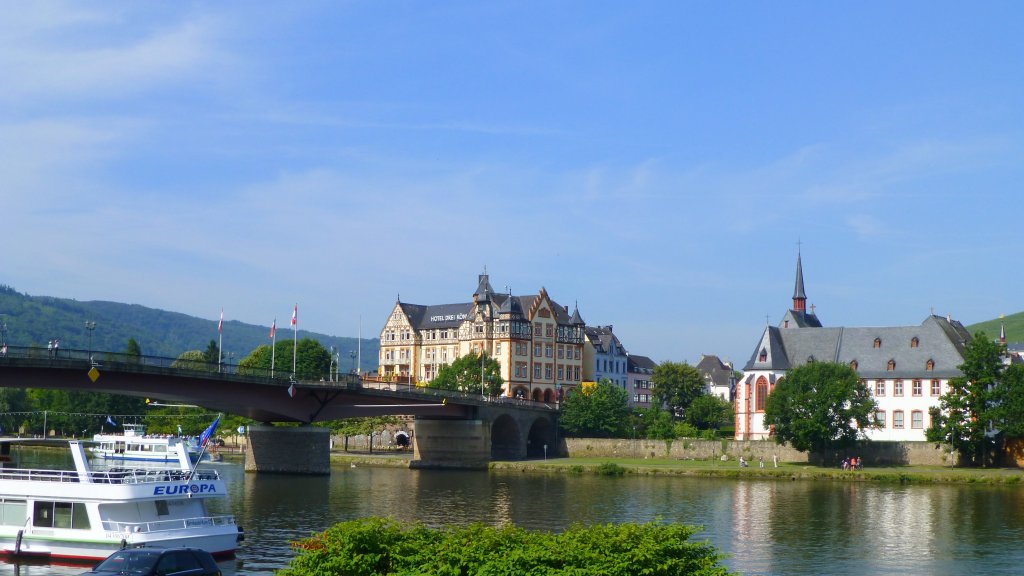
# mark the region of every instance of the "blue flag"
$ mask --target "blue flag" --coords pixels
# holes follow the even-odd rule
[[[109,416],[107,416],[106,423],[107,424],[113,427],[117,426],[116,422]]]
[[[200,436],[200,445],[202,446],[206,444],[210,439],[213,435],[215,430],[219,423],[221,417],[222,416],[218,415],[211,425],[205,430],[204,430]]]

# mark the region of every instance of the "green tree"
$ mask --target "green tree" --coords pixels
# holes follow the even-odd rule
[[[733,419],[733,404],[713,394],[704,394],[694,399],[685,413],[685,421],[700,430],[718,430],[721,426],[730,424]]]
[[[704,393],[705,384],[698,370],[687,363],[664,362],[656,366],[651,377],[652,389],[652,395],[656,404],[666,406],[671,414],[677,417],[682,417],[695,399]]]
[[[272,350],[269,345],[260,345],[238,362],[238,374],[270,376],[273,359],[275,377],[287,377],[291,375],[293,354],[297,351],[295,367],[296,378],[300,380],[319,380],[328,378],[331,364],[330,352],[318,341],[310,338],[303,338],[296,343],[289,341],[278,341]]]
[[[199,371],[216,372],[217,370],[216,359],[212,363],[208,361],[207,353],[199,350],[192,350],[181,353],[175,361],[171,363],[170,367],[174,369]]]
[[[485,354],[483,358],[483,369],[481,369],[481,355],[471,352],[455,360],[452,364],[443,366],[439,370],[437,376],[427,384],[429,388],[458,391],[466,393],[479,393],[482,386],[485,390],[488,396],[500,395],[504,382],[501,376],[499,363]]]
[[[1002,348],[998,343],[988,340],[984,332],[979,332],[965,346],[963,363],[957,367],[963,375],[949,380],[947,393],[940,397],[938,407],[930,410],[932,423],[925,435],[929,441],[947,443],[958,452],[962,460],[972,465],[987,465],[988,455],[994,455],[994,434],[989,433],[995,417],[995,390],[1003,371]]]
[[[673,417],[670,413],[657,407],[634,409],[632,423],[633,428],[631,437],[653,439],[671,439],[675,438]]]
[[[127,363],[139,363],[142,355],[141,347],[134,338],[129,338],[127,343],[125,353]]]
[[[610,437],[622,437],[627,436],[625,429],[628,424],[630,411],[627,392],[607,379],[602,379],[596,385],[571,389],[563,401],[560,422],[562,428],[569,434],[575,436]]]
[[[211,340],[203,354],[206,362],[213,364],[217,364],[220,360],[220,350],[216,340]]]
[[[1004,370],[998,384],[993,390],[993,403],[992,418],[997,429],[1008,438],[1024,438],[1024,365],[1012,364]]]
[[[855,444],[862,430],[870,427],[876,406],[866,385],[861,382],[853,369],[842,363],[812,362],[790,370],[786,377],[777,383],[767,400],[764,415],[765,425],[774,427],[774,437],[777,443],[789,443],[797,450],[821,454],[833,450],[849,447]]]

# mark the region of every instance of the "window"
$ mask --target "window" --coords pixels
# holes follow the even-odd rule
[[[855,372],[858,368],[858,364],[857,360],[853,360],[850,362],[850,366]]]
[[[876,349],[881,347],[881,339],[877,337],[874,340],[873,344],[873,348],[877,348]]]
[[[912,395],[916,397],[922,396],[922,384],[920,380],[915,379],[912,383]]]
[[[550,344],[546,344],[545,347],[545,356],[549,358],[551,358],[553,354],[552,351],[552,345]]]
[[[0,501],[0,524],[11,526],[24,526],[27,518],[27,505],[25,500],[5,500]]]
[[[564,358],[564,346],[560,344],[557,347],[557,358],[561,359]]]
[[[546,324],[546,329],[545,333],[546,337],[550,338],[553,337],[553,325],[551,324]]]
[[[917,348],[919,345],[919,340],[916,336],[911,339],[910,346],[912,348]]]
[[[767,360],[767,351],[764,349],[762,349],[759,354],[759,362],[766,362]]]
[[[764,411],[766,398],[768,393],[768,385],[764,377],[760,377],[757,381],[756,386],[756,390],[755,411]]]
[[[648,403],[649,401],[649,395],[645,394],[639,394],[635,396],[637,402],[640,403]]]
[[[893,412],[893,428],[898,429],[904,429],[904,414],[902,410],[897,410]]]
[[[541,377],[541,365],[540,363],[536,363],[535,365],[534,363],[534,379],[540,379]]]
[[[542,328],[542,324],[539,322],[535,322],[533,326],[533,330],[535,335],[539,337],[543,334]]]
[[[560,381],[564,379],[563,365],[559,364],[557,367],[557,379]]]
[[[885,396],[885,380],[877,380],[875,383],[875,396]]]
[[[879,428],[885,428],[886,420],[886,415],[884,411],[876,411],[874,414],[874,425]]]
[[[501,354],[501,349],[502,347],[501,342],[497,342],[495,346],[495,355]]]
[[[576,346],[574,354],[574,359],[579,360],[581,357],[581,348]]]
[[[552,364],[548,363],[549,364],[545,364],[545,379],[551,379],[552,377]]]
[[[941,396],[941,385],[940,380],[931,380],[931,396]]]
[[[89,529],[90,525],[84,502],[80,503],[45,501],[34,502],[34,512],[33,525],[37,527],[75,529]]]
[[[894,380],[893,396],[904,396],[903,384],[903,380]]]
[[[539,358],[542,354],[542,348],[540,343],[535,343],[534,346],[534,356]]]
[[[895,363],[894,359],[890,359],[887,364],[887,371],[894,371],[895,369]]]
[[[923,411],[912,411],[912,422],[911,427],[914,429],[923,429]]]
[[[926,370],[931,371],[934,369],[934,361],[930,358],[926,363]]]

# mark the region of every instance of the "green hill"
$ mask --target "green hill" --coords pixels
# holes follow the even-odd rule
[[[998,338],[1000,331],[1000,322],[1005,323],[1007,342],[1020,342],[1024,341],[1024,312],[1021,312],[1009,315],[1002,319],[997,318],[990,320],[981,322],[967,326],[972,335],[982,330],[992,339]]]
[[[13,346],[45,345],[50,339],[59,338],[63,349],[88,349],[90,336],[85,321],[93,321],[97,325],[92,335],[92,350],[123,352],[129,339],[134,338],[140,345],[143,355],[175,357],[188,350],[205,350],[210,341],[218,339],[217,322],[142,306],[102,301],[78,301],[71,299],[21,294],[9,286],[0,285],[0,326],[6,324],[6,342]],[[262,344],[269,344],[269,326],[258,326],[235,321],[224,321],[224,354],[233,354],[234,363]],[[333,346],[341,351],[341,368],[348,371],[354,363],[349,354],[357,349],[357,338],[331,336],[299,330],[299,338],[309,337],[318,341],[325,347]],[[379,339],[362,339],[362,369],[376,370],[379,346]],[[289,327],[280,327],[278,338],[292,338]]]

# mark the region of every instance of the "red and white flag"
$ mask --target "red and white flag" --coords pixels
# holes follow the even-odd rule
[[[224,314],[223,307],[220,313],[220,317],[218,325],[218,333],[222,333]]]
[[[293,309],[293,312],[290,323],[291,323],[291,326],[296,327],[297,325],[297,305],[296,303]]]
[[[295,385],[291,384],[288,388],[287,391],[290,397],[294,398],[296,391]]]
[[[274,339],[276,331],[276,318],[275,318],[270,329],[269,337],[270,339]]]

